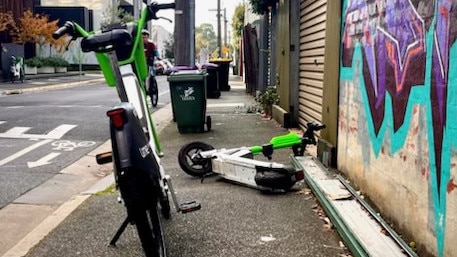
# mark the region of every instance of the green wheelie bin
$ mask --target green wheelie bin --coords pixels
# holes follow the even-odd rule
[[[205,131],[205,123],[208,132],[211,128],[211,120],[210,116],[206,116],[206,102],[207,98],[206,85],[206,79],[207,73],[197,70],[184,70],[171,73],[167,79],[169,83],[172,104],[173,118],[177,125],[180,134],[191,133],[201,133]]]

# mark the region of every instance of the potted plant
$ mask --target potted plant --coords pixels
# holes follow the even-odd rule
[[[260,94],[256,97],[256,101],[260,104],[264,115],[270,118],[272,115],[272,106],[275,104],[279,103],[279,95],[277,92],[276,86],[268,86],[264,92]]]
[[[55,72],[58,73],[66,73],[67,71],[67,67],[71,66],[70,65],[69,62],[64,59],[63,57],[59,56],[52,56],[54,57],[50,57],[51,63],[55,69]]]
[[[55,65],[53,61],[50,57],[38,57],[40,61],[40,65],[38,66],[37,67],[37,72],[43,74],[43,73],[46,74],[55,73]]]
[[[38,57],[34,57],[29,59],[28,59],[24,61],[24,73],[27,75],[33,75],[37,74],[37,67],[42,65],[40,60]]]

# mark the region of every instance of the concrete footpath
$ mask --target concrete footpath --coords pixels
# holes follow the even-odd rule
[[[179,149],[185,144],[192,141],[203,141],[217,148],[266,144],[271,137],[290,132],[271,120],[265,119],[260,114],[253,112],[255,104],[253,97],[245,93],[245,84],[236,77],[230,77],[231,91],[222,91],[220,99],[208,99],[206,114],[212,117],[212,130],[204,133],[190,134],[180,134],[172,118],[172,110],[170,104],[154,112],[153,116],[165,155],[161,161],[167,173],[171,175],[180,200],[198,199],[202,204],[202,210],[186,215],[172,213],[172,219],[164,222],[164,226],[169,256],[193,256],[197,257],[234,256],[416,256],[400,247],[404,242],[392,231],[383,227],[382,219],[377,220],[370,216],[357,198],[342,180],[335,179],[334,175],[311,156],[297,158],[304,168],[306,175],[306,183],[299,183],[290,193],[277,195],[262,194],[256,190],[210,177],[203,182],[184,173],[176,162]],[[76,188],[73,195],[64,202],[47,210],[39,217],[34,211],[35,206],[21,206],[21,215],[16,222],[27,222],[33,219],[33,224],[22,225],[28,232],[22,233],[15,244],[10,243],[9,249],[0,249],[0,257],[77,256],[143,256],[135,230],[130,225],[121,238],[116,249],[105,247],[125,217],[125,209],[116,202],[117,193],[109,188],[113,181],[112,173],[103,179],[93,180]],[[0,82],[0,94],[5,95],[43,89],[32,83],[19,85],[17,89]],[[89,154],[87,158],[67,169],[81,170],[87,167],[96,167],[94,155],[107,150],[109,142]],[[5,210],[0,210],[0,230],[10,231],[9,235],[14,236],[11,230],[22,226],[1,218]],[[284,162],[289,161],[290,149],[274,152],[273,161]],[[79,86],[102,80],[99,75],[80,76]],[[53,85],[53,88],[78,85],[68,82]],[[106,164],[101,169],[110,170],[112,165]],[[386,230],[395,234],[386,237]],[[14,217],[15,212],[10,212],[8,217]],[[41,192],[32,189],[31,194]]]

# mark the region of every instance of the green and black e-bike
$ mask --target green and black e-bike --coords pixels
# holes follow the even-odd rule
[[[94,52],[108,85],[116,88],[120,99],[120,103],[108,111],[112,151],[97,155],[97,163],[101,164],[113,161],[116,186],[120,193],[120,198],[127,209],[127,217],[109,244],[114,246],[128,224],[134,224],[137,229],[142,246],[146,256],[166,256],[166,251],[161,224],[161,217],[169,219],[171,210],[168,195],[172,196],[177,212],[185,213],[200,209],[200,203],[193,201],[179,204],[174,193],[170,178],[165,172],[160,162],[162,152],[146,99],[145,80],[148,75],[148,69],[144,52],[144,47],[141,36],[141,31],[148,20],[157,19],[157,11],[164,9],[171,9],[175,8],[175,3],[163,4],[151,3],[142,10],[140,18],[134,22],[108,25],[97,31],[88,32],[75,22],[68,21],[52,35],[56,39],[67,34],[71,36],[71,40],[81,39],[80,45],[83,52]]]

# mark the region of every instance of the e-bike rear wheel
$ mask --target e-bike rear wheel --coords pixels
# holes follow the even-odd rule
[[[199,177],[203,177],[204,175],[212,172],[211,159],[205,158],[201,158],[198,153],[202,151],[206,151],[214,149],[211,145],[202,142],[196,141],[187,144],[182,147],[179,152],[178,156],[178,160],[179,164],[183,171],[192,176]]]
[[[155,107],[156,107],[158,103],[158,99],[159,95],[157,82],[154,76],[150,76],[149,79],[149,88],[148,92],[150,97],[152,106]]]
[[[136,226],[141,243],[143,249],[147,257],[166,257],[166,251],[161,222],[158,211],[157,205],[153,205],[155,206],[150,209],[136,212],[132,218]]]

